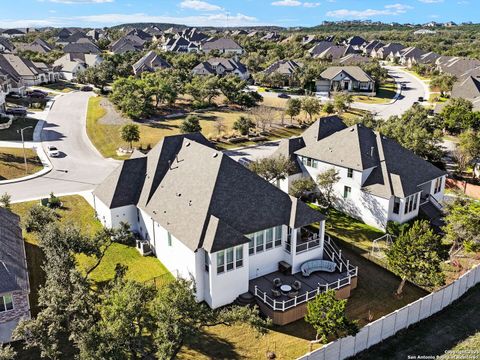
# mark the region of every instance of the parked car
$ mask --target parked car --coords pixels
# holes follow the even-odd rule
[[[17,93],[9,93],[7,96],[14,99],[18,99],[22,98],[22,95],[21,95]]]
[[[418,102],[423,102],[424,100],[424,98],[423,97],[419,97],[418,100]]]
[[[287,99],[291,98],[289,97],[291,96],[285,93],[280,93],[279,95],[278,93],[278,98]]]
[[[40,99],[44,99],[47,95],[41,94],[43,93],[35,92],[31,92],[27,94],[30,98]]]
[[[27,111],[26,108],[22,107],[12,107],[14,108],[10,108],[6,109],[5,113],[9,115],[19,116],[24,117],[27,115]]]
[[[80,90],[84,92],[86,92],[93,91],[93,87],[91,86],[85,85],[87,86],[82,86]]]
[[[60,153],[58,149],[58,148],[52,145],[49,145],[47,146],[48,154],[50,157],[57,157],[61,154]]]

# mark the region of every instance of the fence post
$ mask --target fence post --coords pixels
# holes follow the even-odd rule
[[[338,279],[337,282],[337,289],[340,289],[340,279]]]
[[[263,300],[265,304],[266,302],[266,292],[263,292]]]

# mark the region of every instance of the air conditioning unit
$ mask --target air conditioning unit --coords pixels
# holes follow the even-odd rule
[[[136,240],[136,247],[142,256],[147,256],[151,254],[152,254],[152,250],[148,241],[146,240]]]

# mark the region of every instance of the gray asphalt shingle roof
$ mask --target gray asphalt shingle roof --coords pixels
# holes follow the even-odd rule
[[[0,207],[0,294],[16,291],[29,291],[28,274],[26,265],[24,243],[20,226],[20,218],[8,210]]]

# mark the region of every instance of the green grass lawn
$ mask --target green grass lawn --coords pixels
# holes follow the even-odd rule
[[[377,91],[376,96],[360,95],[356,95],[353,97],[355,102],[358,102],[370,104],[383,104],[388,103],[395,97],[397,90],[397,84],[391,78],[390,80],[381,85]]]
[[[19,178],[31,174],[33,174],[43,169],[43,166],[35,151],[31,149],[25,149],[25,151],[27,162],[27,173],[25,170],[23,148],[0,148],[0,180],[7,180]]]
[[[28,118],[15,118],[13,121],[11,126],[7,129],[0,130],[0,141],[21,141],[21,135],[19,132],[20,129],[28,127],[32,127],[31,128],[24,130],[24,141],[33,141],[33,135],[34,129],[38,121],[39,120]]]
[[[71,92],[75,90],[78,90],[78,86],[75,84],[64,81],[60,81],[53,83],[49,84],[45,84],[39,87],[41,89],[47,91],[52,90],[67,93]]]
[[[126,277],[137,281],[144,282],[158,276],[162,276],[168,272],[161,262],[154,257],[142,257],[134,247],[120,244],[114,244],[108,249],[104,258],[100,266],[91,273],[92,280],[99,282],[103,282],[113,278],[115,266],[118,263],[129,266]],[[60,198],[64,205],[62,209],[57,210],[60,217],[60,224],[71,224],[77,226],[87,235],[92,235],[103,227],[95,217],[93,208],[81,196],[68,196]],[[38,245],[38,239],[36,234],[28,233],[24,232],[25,242],[31,289],[31,299],[32,309],[34,314],[38,311],[37,304],[37,292],[39,287],[44,281],[44,276],[41,266],[43,259],[43,255]],[[12,204],[12,210],[20,216],[24,220],[30,208],[38,202],[36,201]],[[94,259],[84,256],[79,256],[78,260],[79,264],[82,269],[89,269],[92,265]]]
[[[478,311],[478,305],[480,301],[480,284],[471,289],[462,297],[451,305],[440,312],[402,331],[390,338],[358,355],[354,359],[407,359],[407,355],[427,355],[431,356],[444,355],[446,350],[477,350],[469,359],[479,359],[480,339],[480,311]],[[445,356],[441,359],[454,359],[452,357]],[[457,357],[463,359],[467,359],[467,357]]]

